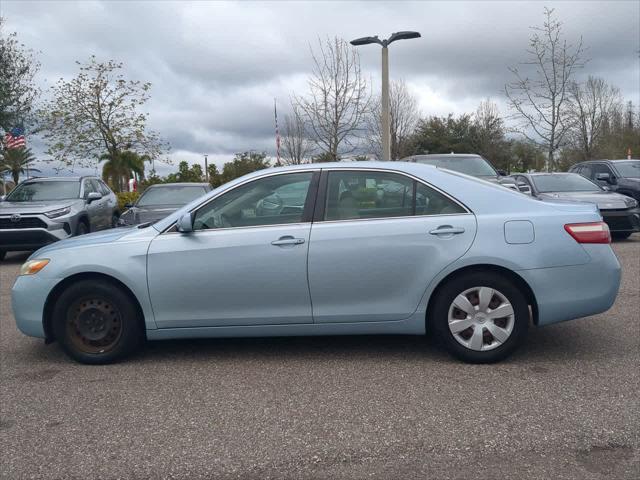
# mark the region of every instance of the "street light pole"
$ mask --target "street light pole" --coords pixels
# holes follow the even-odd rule
[[[397,40],[417,38],[421,37],[420,32],[409,31],[395,32],[388,39],[380,40],[377,36],[371,37],[364,37],[353,40],[350,43],[355,46],[377,43],[382,46],[382,65],[381,120],[381,126],[382,160],[387,161],[391,160],[391,144],[390,121],[389,86],[388,45]]]

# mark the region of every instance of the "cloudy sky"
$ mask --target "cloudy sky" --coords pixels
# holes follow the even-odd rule
[[[45,89],[59,78],[76,74],[75,60],[86,60],[90,55],[124,62],[128,77],[152,82],[152,99],[149,103],[150,126],[170,142],[173,160],[201,161],[204,153],[220,165],[236,152],[254,149],[274,153],[273,98],[277,98],[282,116],[286,112],[291,92],[304,93],[311,64],[309,49],[319,37],[340,36],[346,39],[379,34],[382,38],[398,30],[418,30],[424,38],[396,43],[390,48],[391,78],[403,78],[419,100],[423,115],[472,112],[483,98],[492,98],[507,113],[501,88],[510,77],[506,67],[524,60],[531,25],[541,25],[544,5],[555,8],[568,38],[576,41],[582,36],[591,60],[580,75],[599,75],[620,88],[624,97],[640,104],[640,1],[496,2],[472,1],[424,2],[258,2],[80,1],[49,1],[39,2],[0,0],[0,13],[7,21],[6,32],[16,31],[23,43],[39,52],[42,67],[37,80]],[[360,47],[361,64],[376,93],[379,89],[379,46]]]

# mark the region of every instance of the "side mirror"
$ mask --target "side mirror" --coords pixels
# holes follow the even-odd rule
[[[178,220],[176,225],[177,227],[177,231],[183,233],[189,233],[193,231],[193,221],[192,217],[190,213],[184,213]]]
[[[498,172],[497,173],[501,176],[506,176],[510,175],[504,170],[500,169],[496,171]]]
[[[6,196],[5,195],[1,195],[0,198],[0,202],[3,202],[4,201]]]
[[[96,192],[91,192],[86,196],[87,203],[91,203],[102,198],[102,196],[100,193]]]
[[[528,195],[532,195],[532,191],[530,186],[526,185],[527,186],[522,185],[524,186],[519,186],[519,188],[520,192],[525,194]]]
[[[602,186],[602,189],[606,191],[611,191],[611,188],[610,187],[605,185],[606,186]]]
[[[128,209],[129,209],[133,207],[134,207],[134,203],[128,202],[124,204],[124,207]]]

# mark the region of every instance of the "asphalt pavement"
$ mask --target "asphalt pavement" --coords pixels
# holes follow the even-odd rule
[[[0,265],[0,479],[27,479],[373,478],[470,479],[556,478],[561,479],[640,479],[640,233],[630,239],[612,245],[623,266],[623,284],[613,309],[601,315],[531,330],[526,345],[506,361],[493,365],[467,365],[450,358],[432,338],[380,336],[169,341],[149,343],[143,352],[126,362],[109,366],[83,366],[68,359],[58,347],[18,333],[10,308],[10,288],[26,254],[10,254]]]

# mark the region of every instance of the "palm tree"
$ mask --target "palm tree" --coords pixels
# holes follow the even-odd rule
[[[19,176],[27,170],[28,170],[28,164],[36,159],[30,149],[22,147],[19,148],[4,150],[0,164],[0,172],[11,172],[14,183],[17,185],[19,181]],[[33,171],[40,171],[36,169],[29,169]]]
[[[123,187],[131,176],[135,176],[140,179],[144,179],[144,163],[150,158],[146,155],[140,155],[132,151],[124,151],[116,154],[117,155],[106,154],[100,157],[101,160],[106,160],[102,173],[103,179],[113,186],[116,191],[122,191]]]

